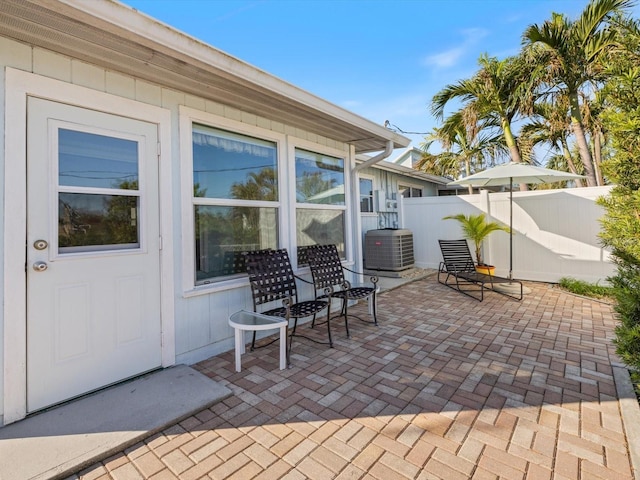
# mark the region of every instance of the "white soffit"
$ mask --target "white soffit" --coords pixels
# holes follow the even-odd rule
[[[338,141],[354,145],[358,154],[383,150],[388,141],[393,141],[395,149],[406,147],[411,142],[407,138],[320,98],[250,65],[114,0],[0,0],[0,34],[21,42],[47,49],[90,63],[223,104],[262,117],[289,125]]]

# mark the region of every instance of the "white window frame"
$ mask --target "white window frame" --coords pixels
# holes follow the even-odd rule
[[[290,235],[284,198],[287,194],[288,186],[286,163],[286,135],[274,131],[250,125],[184,106],[179,106],[179,113],[181,184],[182,256],[182,288],[184,298],[245,286],[249,283],[245,276],[217,280],[208,284],[196,285],[195,278],[195,237],[193,187],[193,160],[192,127],[195,123],[269,141],[276,142],[278,181],[278,198],[277,202],[267,201],[251,201],[245,202],[234,199],[199,198],[198,205],[227,206],[243,206],[276,208],[278,212],[278,234],[279,244],[284,244]]]
[[[425,189],[426,189],[424,185],[421,185],[408,182],[398,182],[397,187],[398,195],[402,196],[403,198],[418,198],[420,197],[403,197],[402,192],[401,187],[406,187],[418,189],[422,190],[423,195],[421,196],[424,197]]]
[[[360,208],[360,202],[358,204],[358,211],[361,215],[366,216],[377,216],[378,214],[376,209],[375,198],[376,184],[374,175],[360,174],[358,177],[358,187],[360,179],[364,179],[372,181],[372,193],[371,197],[372,205],[372,212],[362,212]],[[359,190],[358,195],[359,201],[362,197],[362,192]]]
[[[351,183],[351,159],[347,150],[341,150],[321,145],[301,139],[289,137],[288,157],[290,161],[288,167],[288,179],[291,183],[288,192],[288,209],[289,222],[292,227],[289,233],[288,244],[292,247],[289,252],[294,269],[298,269],[297,254],[297,208],[323,210],[332,210],[343,211],[345,220],[344,229],[345,255],[347,259],[351,258],[353,242],[351,225],[352,215],[350,187]],[[345,205],[335,205],[308,203],[298,203],[296,197],[296,190],[295,153],[296,149],[343,159],[344,171]],[[308,270],[308,267],[302,267],[302,270]]]

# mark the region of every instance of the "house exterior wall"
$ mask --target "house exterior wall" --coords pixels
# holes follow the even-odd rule
[[[608,193],[610,187],[594,187],[520,192],[513,192],[513,276],[517,279],[550,282],[556,282],[563,277],[572,277],[584,281],[605,283],[607,278],[615,273],[615,265],[611,262],[608,251],[603,248],[598,238],[600,230],[599,220],[606,212],[596,203],[596,199]],[[484,189],[481,194],[425,198],[404,199],[405,228],[414,231],[414,250],[416,266],[423,268],[438,268],[441,257],[438,240],[462,238],[458,222],[451,220],[442,220],[447,215],[486,213],[493,219],[509,226],[509,192],[489,193]],[[494,232],[488,238],[483,245],[485,262],[496,266],[496,274],[505,276],[509,269],[509,234],[502,232]]]
[[[169,175],[165,188],[171,191],[171,238],[164,241],[164,247],[171,249],[172,262],[170,275],[174,279],[171,311],[163,314],[173,316],[173,338],[163,340],[175,342],[175,363],[192,363],[207,357],[233,348],[233,332],[227,323],[228,315],[242,308],[252,309],[250,293],[246,280],[202,288],[186,287],[184,283],[186,263],[194,261],[182,255],[186,248],[185,241],[192,241],[193,235],[185,237],[182,219],[185,208],[192,208],[191,203],[185,204],[184,198],[191,195],[184,190],[181,166],[185,146],[179,140],[179,126],[184,112],[199,112],[207,118],[218,120],[225,125],[241,125],[250,131],[271,131],[285,139],[286,155],[291,155],[295,146],[342,155],[345,159],[346,175],[355,163],[354,156],[347,145],[292,126],[270,121],[223,105],[78,61],[55,53],[0,37],[0,128],[5,132],[5,99],[11,93],[6,90],[6,68],[15,69],[80,87],[168,110],[170,114],[171,144]],[[8,383],[6,375],[0,373],[0,424],[2,426],[6,389],[16,387]],[[4,190],[5,163],[12,160],[5,158],[5,135],[0,135],[0,189]],[[357,250],[353,243],[357,236],[355,230],[350,231],[349,205],[347,205],[345,239],[349,251]],[[7,345],[12,339],[4,338],[0,342],[0,372],[6,371]],[[5,332],[8,322],[25,322],[15,318],[5,318],[4,310],[0,310],[0,332]],[[295,231],[280,239],[280,246],[286,247],[295,241]],[[5,212],[5,191],[0,191],[0,216]],[[4,254],[0,258],[0,275],[5,278]],[[0,251],[5,252],[5,233],[0,238]],[[3,233],[8,219],[2,216]],[[292,157],[286,157],[285,162],[292,163]],[[281,200],[285,205],[290,198]],[[293,167],[289,164],[289,176]],[[344,185],[350,185],[347,177]],[[344,196],[349,203],[349,195]]]
[[[374,196],[374,212],[368,213],[361,213],[361,240],[364,244],[364,236],[367,231],[371,230],[389,228],[406,228],[405,223],[402,198],[399,186],[409,186],[421,189],[424,197],[438,196],[437,185],[421,179],[382,169],[369,167],[361,170],[360,175],[373,180]],[[386,201],[382,202],[378,197],[395,202],[396,208],[386,208]],[[384,210],[379,207],[381,202],[385,204]]]

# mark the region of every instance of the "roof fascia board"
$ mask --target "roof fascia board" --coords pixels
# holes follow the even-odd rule
[[[406,147],[410,144],[410,139],[338,106],[234,57],[151,17],[115,0],[92,1],[80,0],[40,0],[39,3],[54,9],[62,4],[84,14],[101,19],[109,24],[120,33],[124,30],[128,32],[127,38],[148,46],[149,42],[156,48],[167,53],[177,54],[186,59],[198,61],[228,75],[230,79],[237,82],[254,84],[277,95],[305,105],[317,111],[360,128],[388,141],[393,141],[395,145]]]
[[[433,175],[420,171],[406,167],[387,161],[381,161],[371,166],[371,168],[375,168],[396,173],[442,185],[448,184],[451,180],[444,177]],[[356,159],[356,163],[361,164],[368,158],[364,155],[357,155]]]

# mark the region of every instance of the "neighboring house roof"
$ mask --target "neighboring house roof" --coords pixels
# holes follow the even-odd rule
[[[407,149],[394,159],[390,159],[389,162],[411,168],[413,168],[417,162],[422,158],[423,151],[415,147],[408,147]]]
[[[381,161],[372,166],[372,168],[384,170],[426,181],[440,185],[445,185],[453,180],[443,177],[430,174],[388,161]],[[356,158],[356,163],[364,163],[369,157],[366,155],[358,155]]]
[[[390,140],[396,149],[409,146],[409,139],[305,91],[114,0],[1,0],[0,5],[0,35],[43,48],[112,70],[238,109],[238,110],[355,146],[356,153],[376,152],[384,149]]]

